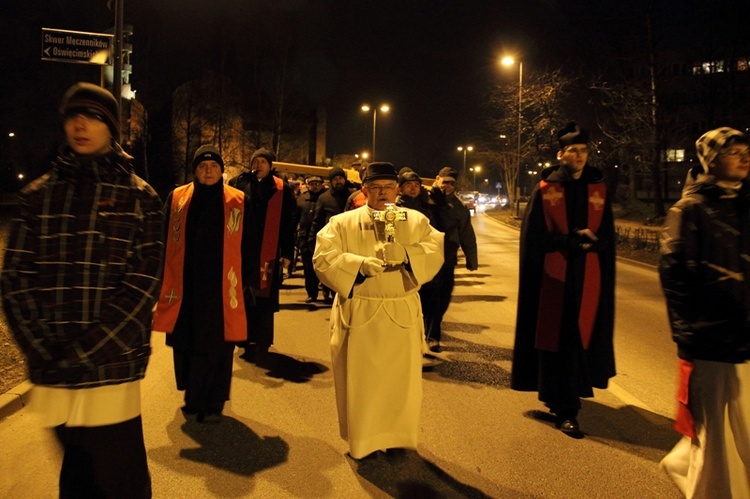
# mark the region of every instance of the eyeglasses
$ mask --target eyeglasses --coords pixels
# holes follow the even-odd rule
[[[378,193],[384,192],[389,193],[395,190],[398,187],[395,185],[375,185],[371,184],[366,186],[367,190],[374,193]]]
[[[734,149],[732,150],[727,151],[723,152],[720,152],[719,155],[733,158],[737,158],[741,157],[746,158],[750,158],[750,149],[746,149],[742,151]]]
[[[442,184],[447,185],[454,185],[457,183],[454,181],[443,180]]]
[[[321,185],[322,183],[322,181],[308,181],[307,183],[310,185]]]

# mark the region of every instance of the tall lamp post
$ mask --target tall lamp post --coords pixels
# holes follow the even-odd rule
[[[378,108],[372,108],[367,104],[363,104],[360,109],[365,112],[373,111],[373,118],[372,141],[372,150],[370,160],[375,161],[376,132],[377,118],[377,114]],[[387,113],[390,109],[389,105],[383,103],[379,108],[380,112]]]
[[[519,182],[520,174],[521,143],[522,123],[522,103],[523,65],[522,61],[518,61],[519,67],[519,83],[518,106],[517,159],[517,172],[515,186],[515,194],[516,216],[520,216]],[[506,55],[501,61],[502,64],[506,66],[512,66],[516,62],[514,58]]]
[[[463,152],[463,161],[462,174],[465,174],[466,170],[466,161],[467,153],[473,151],[473,146],[470,145],[466,146],[458,146],[456,151]]]
[[[471,170],[469,171],[473,172],[473,190],[476,191],[476,174],[481,171],[481,165],[477,165],[469,169]]]

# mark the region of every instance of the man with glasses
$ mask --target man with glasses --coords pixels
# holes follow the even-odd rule
[[[724,127],[706,133],[697,140],[696,147],[699,164],[692,168],[680,200],[670,209],[661,238],[659,270],[671,325],[673,340],[677,343],[680,373],[675,429],[685,436],[663,460],[661,465],[687,497],[750,497],[750,401],[747,394],[750,381],[750,267],[748,263],[750,252],[750,183],[747,177],[750,170],[750,136],[738,130]]]
[[[367,167],[363,189],[368,201],[365,206],[334,216],[318,234],[313,261],[315,269],[322,282],[336,292],[330,322],[333,369],[341,437],[349,441],[351,458],[360,459],[380,450],[395,449],[416,449],[422,396],[422,350],[424,331],[418,289],[436,274],[443,262],[443,234],[431,227],[427,218],[416,210],[394,208],[398,190],[396,169],[389,163],[372,163]]]
[[[607,388],[609,379],[615,375],[613,344],[615,266],[614,222],[610,199],[601,170],[588,165],[588,134],[574,122],[558,132],[559,148],[557,157],[561,164],[544,169],[525,211],[521,230],[518,308],[511,383],[512,390],[538,391],[539,398],[556,418],[557,428],[571,437],[582,438],[577,418],[580,407],[580,397],[593,397],[592,387]]]

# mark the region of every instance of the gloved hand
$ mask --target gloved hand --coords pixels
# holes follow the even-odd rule
[[[398,265],[404,263],[406,260],[406,251],[403,245],[397,242],[387,242],[383,247],[383,253],[384,259],[387,264]]]
[[[371,257],[366,257],[363,261],[359,270],[360,273],[365,276],[368,277],[376,276],[384,271],[383,261],[377,258]]]

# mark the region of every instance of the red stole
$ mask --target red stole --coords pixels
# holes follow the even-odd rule
[[[567,255],[561,251],[545,254],[541,285],[535,348],[542,350],[558,352],[560,330],[563,312],[567,264]],[[600,288],[600,268],[598,255],[594,252],[585,254],[585,274],[578,323],[584,349],[588,349],[592,334],[598,307]],[[564,188],[560,183],[541,181],[540,186],[544,216],[548,231],[558,234],[569,234]],[[596,233],[600,227],[605,205],[606,189],[604,183],[588,184],[588,229]]]
[[[276,186],[276,190],[268,201],[265,220],[260,253],[260,283],[257,295],[266,298],[270,296],[272,281],[278,259],[278,247],[283,201],[283,181],[277,177],[272,176]]]
[[[224,227],[222,284],[224,335],[226,341],[245,341],[247,337],[247,322],[245,311],[241,270],[241,247],[243,228],[242,218],[244,213],[244,193],[232,187],[224,185],[223,189],[224,205]],[[190,203],[195,188],[192,182],[174,189],[170,211],[169,224],[164,261],[164,273],[161,290],[154,315],[153,330],[171,333],[177,321],[182,301],[183,291],[183,275],[185,259],[185,245],[184,228]],[[202,245],[206,242],[195,242]]]
[[[689,382],[694,363],[679,358],[679,371],[678,388],[676,396],[678,404],[676,417],[674,424],[674,429],[680,433],[694,439],[697,438],[694,419],[689,407]]]

